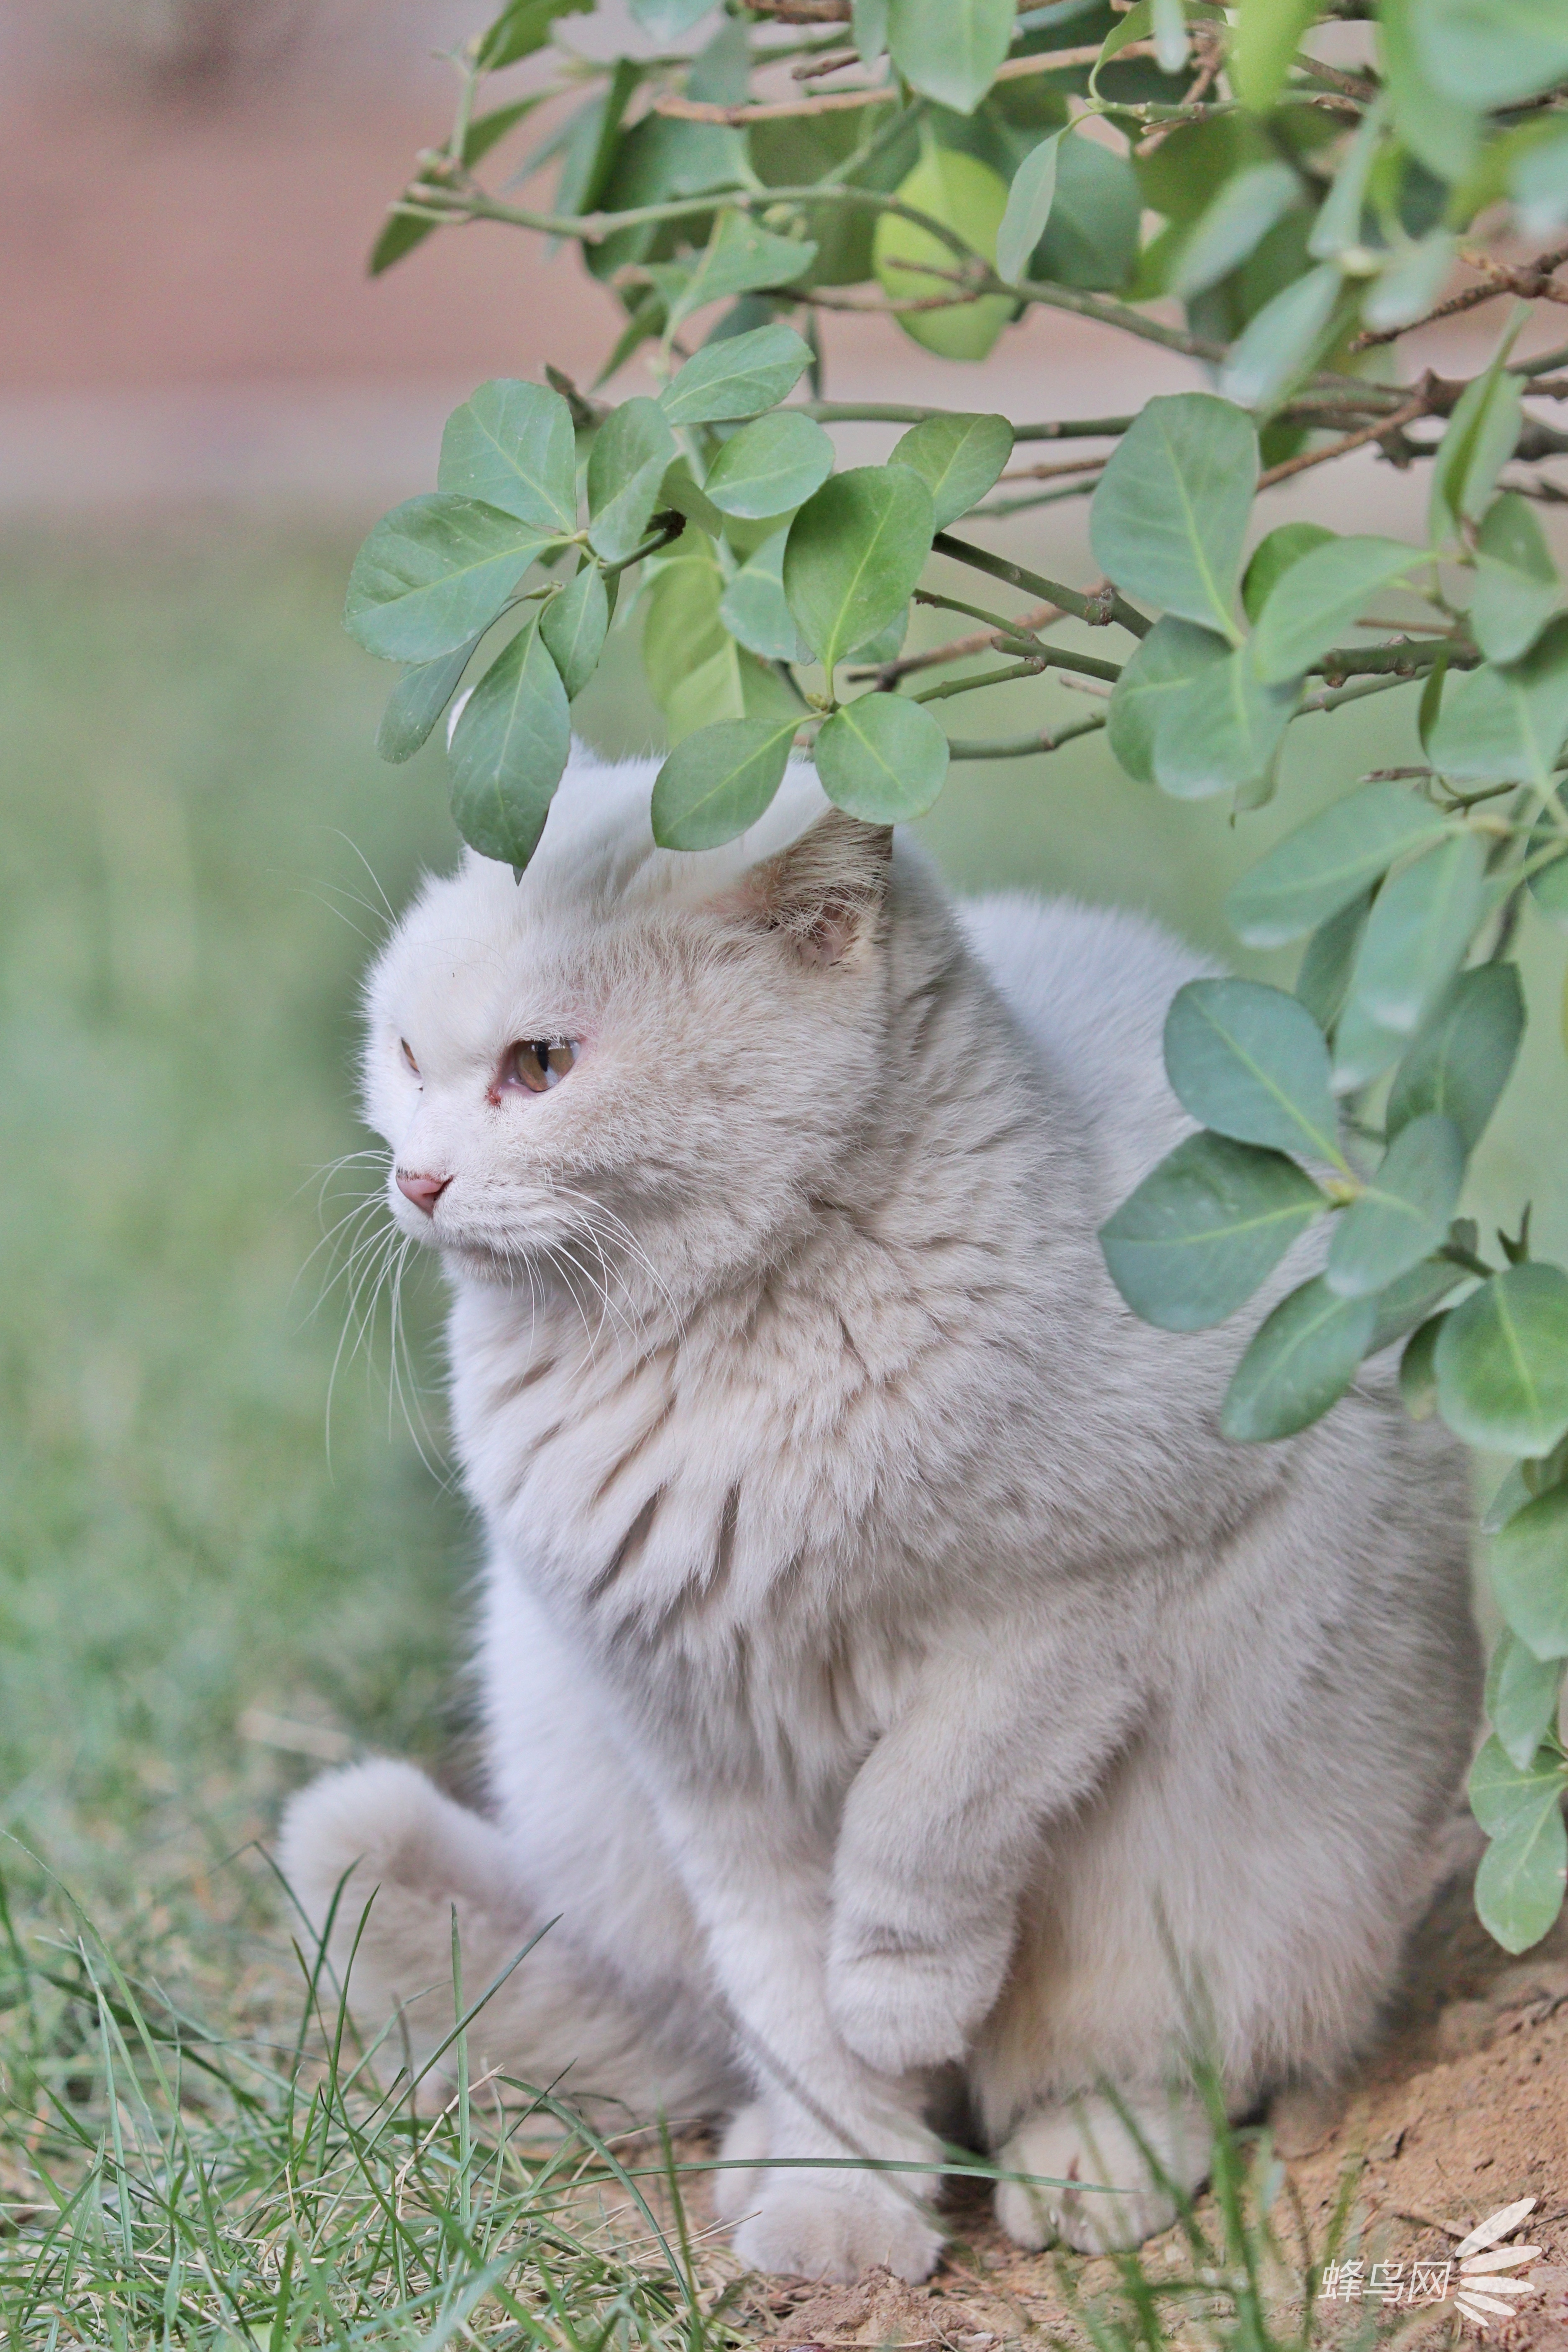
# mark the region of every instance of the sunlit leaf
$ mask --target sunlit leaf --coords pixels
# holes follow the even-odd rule
[[[1016,308],[1009,296],[969,296],[954,279],[963,257],[933,232],[891,213],[878,217],[872,244],[876,274],[889,301],[931,305],[897,313],[901,331],[926,348],[948,359],[976,361],[986,356]],[[954,148],[931,145],[896,190],[899,200],[950,229],[986,262],[994,261],[997,236],[1006,204],[1006,185],[986,163]]]

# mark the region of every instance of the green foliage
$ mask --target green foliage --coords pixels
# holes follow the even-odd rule
[[[1046,671],[1077,670],[1100,702],[1016,740],[1021,756],[1101,730],[1125,775],[1177,801],[1223,800],[1239,829],[1291,772],[1281,748],[1299,716],[1400,693],[1421,755],[1384,778],[1344,766],[1345,792],[1288,829],[1230,891],[1230,926],[1247,948],[1300,947],[1293,990],[1205,981],[1177,999],[1166,1036],[1168,1075],[1204,1129],[1149,1175],[1103,1230],[1110,1271],[1136,1312],[1179,1331],[1235,1314],[1315,1217],[1331,1225],[1323,1273],[1276,1303],[1237,1368],[1224,1424],[1237,1443],[1285,1436],[1332,1405],[1372,1354],[1404,1340],[1403,1394],[1470,1440],[1541,1457],[1568,1425],[1566,1275],[1531,1257],[1528,1220],[1489,1256],[1461,1209],[1470,1163],[1519,1055],[1528,1010],[1515,954],[1538,924],[1568,922],[1568,611],[1534,504],[1568,438],[1547,420],[1563,355],[1521,361],[1523,305],[1500,320],[1490,361],[1457,384],[1426,373],[1400,343],[1469,268],[1469,290],[1535,289],[1520,246],[1568,226],[1568,38],[1558,0],[1372,0],[1364,61],[1324,66],[1312,0],[1152,0],[1039,21],[1004,0],[854,0],[855,105],[787,68],[819,37],[784,33],[789,11],[635,0],[660,58],[577,58],[510,103],[514,120],[552,97],[562,117],[512,185],[554,184],[533,205],[490,193],[476,168],[513,125],[478,98],[502,62],[539,55],[560,8],[515,0],[460,57],[458,120],[388,220],[378,267],[444,224],[485,218],[569,240],[626,311],[603,381],[637,358],[648,386],[610,401],[504,381],[481,387],[447,426],[435,497],[409,501],[373,531],[350,582],[349,626],[372,652],[415,665],[388,706],[382,749],[405,759],[433,729],[491,625],[517,629],[454,730],[455,808],[468,836],[521,862],[548,805],[567,700],[590,684],[621,574],[641,614],[644,663],[673,748],[655,791],[659,839],[691,847],[731,837],[765,808],[793,746],[842,808],[882,823],[927,809],[954,759],[991,755],[994,738],[949,739],[936,714]],[[826,397],[818,314],[847,300],[952,361],[980,362],[1037,307],[1203,362],[1212,386],[1143,398],[1131,368],[1121,415],[1040,419]],[[1271,484],[1352,448],[1393,458],[1412,486],[1405,529],[1375,538],[1272,520]],[[1034,572],[959,525],[1088,494],[1094,586]],[[1001,658],[931,684],[897,662],[916,593],[983,625]],[[1500,1827],[1482,1914],[1510,1937],[1537,1915],[1553,1832]],[[1017,441],[1090,446],[1095,458],[1037,492],[996,496]],[[884,465],[837,466],[831,428],[853,419],[899,425]],[[1543,1701],[1512,1653],[1493,1699],[1516,1747]],[[1016,605],[974,603],[975,575],[1064,616],[1021,627]],[[1568,1590],[1568,1560],[1530,1572],[1551,1596]],[[1068,622],[1095,625],[1094,654],[1054,634]],[[1492,241],[1507,276],[1476,278],[1473,259]],[[1098,40],[1092,66],[1058,53]]]

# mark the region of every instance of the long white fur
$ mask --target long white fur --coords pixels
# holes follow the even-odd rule
[[[474,857],[422,891],[370,979],[364,1067],[366,1109],[405,1171],[450,1178],[430,1219],[392,1190],[392,1213],[447,1260],[453,1430],[489,1550],[479,1646],[489,1793],[482,1819],[396,1761],[361,1763],[301,1792],[283,1824],[281,1864],[318,1927],[347,1874],[330,1948],[341,1970],[373,1888],[350,1997],[372,2027],[400,2007],[416,2054],[449,2031],[452,1906],[470,1997],[554,1920],[472,2028],[485,2061],[623,2116],[731,2115],[723,2200],[741,2255],[763,2269],[845,2277],[875,2262],[919,2278],[938,2255],[932,2100],[960,2080],[975,2130],[1008,2170],[1110,2187],[1001,2188],[1000,2218],[1022,2242],[1125,2242],[1170,2218],[1137,2137],[1186,2186],[1202,2178],[1207,2141],[1180,2070],[1196,2032],[1216,2051],[1236,2111],[1284,2076],[1333,2073],[1369,2031],[1431,1879],[1433,1838],[1468,1755],[1478,1696],[1462,1467],[1441,1433],[1410,1424],[1377,1362],[1326,1421],[1279,1446],[1231,1447],[1216,1425],[1239,1328],[1177,1337],[1139,1324],[1109,1283],[1095,1229],[1188,1127],[1163,1076],[1160,1028],[1171,992],[1202,966],[1130,915],[1002,897],[957,909],[914,850],[828,812],[811,776],[793,773],[764,824],[727,850],[680,858],[652,846],[647,765],[605,769],[577,754],[525,877]],[[533,1036],[581,1040],[577,1066],[546,1095],[494,1092],[506,1047]],[[849,2155],[927,2168],[883,2173],[765,2164]]]

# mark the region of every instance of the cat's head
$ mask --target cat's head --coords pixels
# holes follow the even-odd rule
[[[832,810],[808,770],[793,771],[764,822],[721,851],[678,855],[655,848],[648,822],[649,766],[602,767],[578,754],[554,802],[540,848],[519,883],[508,866],[468,855],[454,876],[428,883],[397,929],[369,979],[363,1076],[366,1114],[392,1148],[389,1197],[397,1223],[473,1275],[511,1280],[521,1264],[554,1258],[593,1278],[606,1255],[653,1258],[662,1286],[682,1289],[753,1255],[795,1221],[865,1126],[883,1077],[890,834]]]

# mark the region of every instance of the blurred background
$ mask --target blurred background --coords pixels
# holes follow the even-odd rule
[[[354,993],[365,959],[421,866],[455,855],[438,751],[392,770],[372,750],[389,676],[341,633],[342,583],[357,540],[384,505],[432,486],[441,420],[485,376],[560,366],[588,382],[616,327],[611,300],[563,254],[493,226],[441,234],[374,283],[363,259],[417,149],[446,135],[450,75],[431,55],[482,21],[472,0],[13,0],[0,17],[0,877],[4,926],[0,1059],[6,1180],[0,1208],[5,1549],[0,1567],[0,1825],[152,1946],[246,1910],[263,1877],[219,1867],[268,1826],[290,1780],[364,1742],[436,1758],[463,1720],[463,1598],[475,1541],[442,1451],[436,1286],[427,1269],[403,1297],[400,1353],[379,1291],[378,1169],[353,1107]],[[1048,761],[963,766],[924,831],[959,885],[1029,884],[1134,903],[1229,953],[1219,904],[1229,879],[1331,791],[1412,752],[1410,696],[1293,729],[1278,803],[1252,817],[1166,802],[1119,777],[1098,739]],[[1182,362],[1040,312],[974,372],[929,357],[888,327],[832,320],[828,393],[1001,408],[1016,417],[1105,413],[1197,379]],[[1479,1171],[1480,1209],[1516,1218],[1531,1195],[1544,1243],[1564,1247],[1562,1051],[1552,1021],[1537,1021]],[[1270,515],[1418,533],[1426,487],[1362,457],[1274,494]],[[656,747],[659,729],[629,631],[577,712],[584,733],[612,752]],[[1090,579],[1082,501],[1019,518],[1005,544],[1058,576]],[[1003,733],[1083,709],[1047,681],[1029,681],[992,722]],[[1538,1003],[1557,1003],[1563,944],[1530,917],[1523,950]],[[1501,322],[1492,309],[1439,353],[1448,370],[1474,362]],[[0,1877],[38,1874],[15,1843],[0,1848]],[[568,40],[601,42],[605,26],[568,19]],[[875,456],[887,440],[858,428],[846,450]]]

